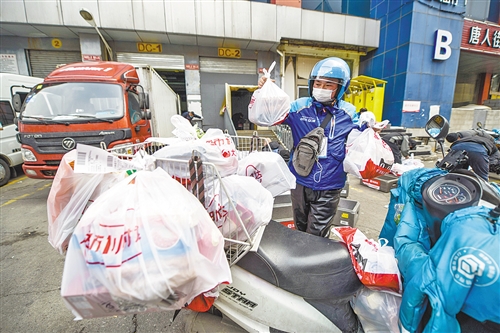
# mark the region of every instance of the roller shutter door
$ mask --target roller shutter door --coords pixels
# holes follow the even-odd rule
[[[117,53],[117,61],[122,62],[129,63],[133,65],[141,65],[145,64],[150,66],[156,69],[173,70],[180,70],[184,71],[184,56],[180,55],[164,55],[160,54],[156,55],[150,54],[126,53]]]
[[[45,77],[51,72],[58,66],[62,64],[68,64],[82,61],[80,51],[52,51],[32,50],[28,50],[30,67],[31,71],[31,75],[37,77]]]
[[[216,58],[200,57],[200,72],[211,73],[239,74],[244,74],[257,75],[257,64],[256,60],[244,60],[236,59]]]

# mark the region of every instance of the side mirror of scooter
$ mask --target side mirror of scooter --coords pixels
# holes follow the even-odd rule
[[[436,140],[440,145],[441,151],[444,158],[444,150],[443,145],[444,139],[447,135],[449,131],[449,126],[448,122],[445,118],[440,115],[435,115],[429,119],[425,126],[425,130],[428,135],[432,138]]]

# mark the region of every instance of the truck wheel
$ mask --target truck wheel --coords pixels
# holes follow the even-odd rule
[[[9,165],[2,159],[0,159],[0,186],[2,186],[6,184],[10,179],[11,175],[11,171]]]

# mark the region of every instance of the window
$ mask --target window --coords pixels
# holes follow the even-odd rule
[[[123,91],[121,86],[117,84],[99,83],[73,82],[46,86],[40,90],[36,90],[27,97],[22,113],[21,118],[26,118],[25,121],[39,121],[41,116],[43,120],[51,119],[55,121],[62,120],[66,122],[78,122],[87,121],[93,119],[97,120],[104,119],[118,119],[124,116],[123,105]]]
[[[134,124],[138,122],[142,119],[141,114],[139,99],[138,95],[134,93],[130,92],[128,92],[128,105],[131,123]]]
[[[5,126],[13,124],[15,115],[11,106],[10,102],[6,101],[0,101],[0,121],[3,127],[4,126]]]

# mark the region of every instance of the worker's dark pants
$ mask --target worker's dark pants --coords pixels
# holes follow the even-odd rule
[[[464,150],[467,152],[469,165],[478,176],[488,181],[489,173],[489,158],[488,153],[486,149],[482,144],[473,142],[463,142],[463,143],[459,140],[450,148],[453,150]]]
[[[291,196],[295,229],[323,237],[328,236],[339,202],[341,189],[331,190],[324,190],[316,191],[296,183],[296,188],[291,190]]]

